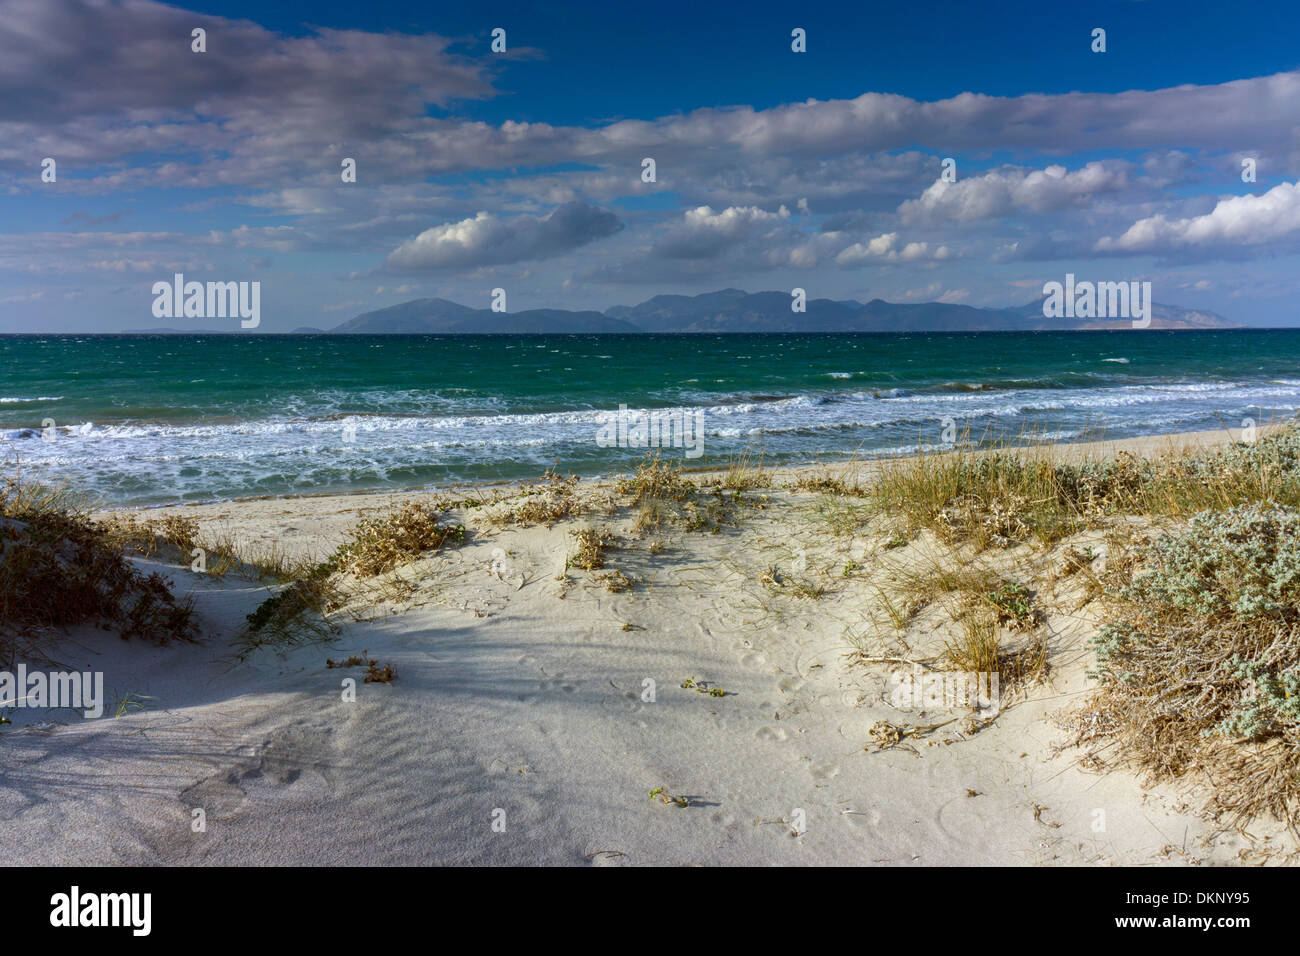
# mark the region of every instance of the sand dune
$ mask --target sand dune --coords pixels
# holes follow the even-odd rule
[[[401,569],[410,591],[347,622],[335,643],[236,656],[239,626],[268,590],[232,575],[220,580],[144,559],[196,600],[200,641],[158,648],[87,630],[67,635],[52,655],[67,667],[102,670],[111,693],[148,698],[141,712],[91,721],[63,713],[44,723],[24,711],[0,744],[0,862],[8,864],[836,864],[1194,864],[1261,859],[1292,848],[1281,831],[1261,824],[1244,834],[1216,831],[1179,792],[1143,790],[1130,774],[1081,771],[1052,718],[1086,689],[1088,610],[1076,612],[1068,588],[1042,595],[1051,666],[1049,680],[1016,692],[982,730],[966,722],[968,707],[902,712],[882,698],[891,665],[853,663],[850,640],[884,628],[867,581],[884,567],[913,568],[935,552],[927,537],[888,550],[872,522],[853,535],[838,534],[812,517],[816,496],[777,488],[761,510],[722,533],[671,531],[656,554],[623,513],[601,519],[620,536],[607,561],[637,583],[612,592],[596,573],[564,568],[573,522],[504,530],[471,525],[470,541]],[[388,495],[250,501],[177,509],[209,526],[309,554],[326,554],[362,512],[386,503]],[[362,668],[328,668],[325,661],[364,651],[397,674],[392,684],[361,683]],[[882,752],[872,740],[873,724],[930,725],[952,722]],[[941,638],[936,621],[921,613],[902,636],[919,650]],[[1050,564],[1054,555],[1020,547],[998,555],[998,561]],[[793,570],[822,589],[818,597],[796,592]],[[357,679],[356,702],[342,700],[343,678]],[[690,677],[725,697],[680,686]],[[657,787],[687,806],[649,798]],[[194,832],[194,810],[206,815],[206,830]]]

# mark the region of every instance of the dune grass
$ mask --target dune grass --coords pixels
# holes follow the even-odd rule
[[[419,503],[409,501],[382,514],[362,518],[351,532],[349,540],[339,547],[328,563],[339,572],[360,577],[372,577],[418,559],[425,552],[437,550],[448,544],[459,544],[465,542],[467,531],[463,525],[446,523],[438,513]]]
[[[575,549],[566,560],[566,568],[579,568],[586,571],[598,570],[604,568],[607,551],[614,545],[615,539],[613,534],[603,527],[592,526],[570,530],[570,534],[575,543]]]
[[[361,518],[335,552],[325,562],[287,561],[278,569],[289,583],[273,593],[247,617],[247,624],[241,637],[242,657],[262,646],[281,648],[330,640],[340,630],[331,615],[350,601],[349,579],[374,579],[421,558],[425,554],[465,542],[468,533],[464,525],[448,523],[443,515],[420,503],[409,501],[379,513]],[[381,586],[377,591],[381,596],[390,590]]]
[[[763,450],[746,449],[740,453],[729,458],[728,468],[719,484],[723,489],[733,491],[745,491],[770,488],[774,485],[770,468],[765,467]]]
[[[875,510],[899,517],[910,533],[926,527],[947,540],[969,541],[981,547],[1006,547],[1028,539],[1050,544],[1113,515],[1131,514],[1186,518],[1204,510],[1222,510],[1260,500],[1300,506],[1300,429],[1291,424],[1269,429],[1257,442],[1204,451],[1169,450],[1148,459],[1121,452],[1109,458],[1099,451],[1067,453],[1064,447],[1027,438],[1017,443],[995,442],[979,449],[969,444],[948,452],[929,452],[883,462],[868,495]]]
[[[580,478],[576,475],[565,475],[548,469],[541,481],[527,487],[513,500],[508,501],[488,514],[487,520],[498,527],[535,525],[540,524],[550,527],[562,520],[586,514],[591,504],[579,489]]]
[[[161,575],[140,573],[127,559],[125,550],[108,525],[91,519],[89,502],[67,488],[49,486],[11,474],[0,477],[0,653],[7,657],[39,655],[42,631],[94,623],[125,638],[139,637],[162,643],[194,637],[191,603],[176,600]]]

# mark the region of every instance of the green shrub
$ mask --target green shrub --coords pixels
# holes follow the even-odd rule
[[[1091,641],[1097,660],[1092,676],[1101,684],[1076,719],[1080,742],[1090,745],[1089,759],[1101,765],[1131,758],[1155,780],[1175,779],[1191,771],[1203,772],[1210,785],[1210,808],[1244,820],[1266,811],[1294,826],[1300,818],[1300,510],[1268,503],[1257,503],[1195,514],[1184,529],[1163,536],[1144,551],[1148,569],[1115,597],[1112,616]]]

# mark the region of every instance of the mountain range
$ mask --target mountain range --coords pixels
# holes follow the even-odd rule
[[[422,298],[358,315],[329,330],[301,326],[289,334],[676,333],[1042,331],[1132,329],[1130,319],[1045,318],[1041,298],[1017,307],[989,308],[938,302],[903,304],[874,299],[864,303],[853,300],[808,299],[805,313],[792,312],[790,293],[777,291],[749,293],[734,288],[696,295],[657,295],[636,306],[613,306],[602,313],[592,310],[536,309],[510,313],[470,307],[441,298]],[[1243,326],[1213,312],[1153,303],[1151,329],[1229,329]],[[143,329],[129,332],[155,333],[205,330]]]
[[[615,306],[603,312],[541,309],[502,314],[435,298],[419,299],[359,315],[330,330],[331,334],[368,333],[563,333],[838,332],[894,332],[1131,329],[1129,319],[1044,318],[1041,298],[1014,308],[985,308],[938,302],[904,304],[875,299],[865,303],[852,300],[809,299],[804,313],[792,312],[789,292],[747,293],[736,288],[696,295],[657,295],[636,306]],[[1237,328],[1241,326],[1215,313],[1153,303],[1151,328],[1184,329]]]

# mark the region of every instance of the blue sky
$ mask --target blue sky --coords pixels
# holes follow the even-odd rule
[[[202,3],[185,6],[76,0],[0,0],[0,331],[106,331],[153,326],[151,285],[181,270],[187,279],[262,282],[262,331],[333,326],[357,313],[428,295],[484,306],[492,288],[506,288],[511,307],[605,308],[663,293],[803,288],[813,297],[1003,305],[1027,302],[1068,271],[1085,278],[1151,280],[1156,301],[1217,312],[1253,324],[1299,324],[1300,187],[1300,21],[1293,4],[1111,3],[750,4]],[[492,28],[506,29],[507,53],[490,52]],[[190,51],[191,28],[207,30],[207,52]],[[340,181],[342,158],[357,160],[357,183]],[[792,28],[807,30],[807,53],[791,51]],[[641,182],[643,158],[656,160],[657,183]],[[43,158],[56,159],[57,181],[41,182]],[[1106,52],[1091,51],[1093,28],[1106,29]],[[1242,182],[1242,159],[1255,160],[1256,181]],[[943,159],[955,160],[956,182],[941,180]]]

